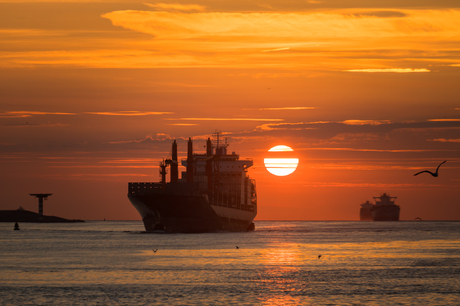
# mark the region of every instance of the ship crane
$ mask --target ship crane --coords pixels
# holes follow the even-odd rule
[[[159,163],[160,168],[160,172],[162,188],[165,189],[166,185],[166,179],[167,169],[166,171],[167,164],[165,160],[163,158],[163,161]]]
[[[30,194],[30,196],[33,196],[38,198],[39,200],[39,214],[41,218],[43,215],[43,199],[47,200],[47,197],[53,195],[51,194]]]
[[[171,183],[177,183],[178,181],[178,167],[177,148],[177,144],[175,139],[172,146],[172,158],[170,159],[163,160],[160,164],[160,171],[162,187],[164,190],[166,187],[166,176],[167,172],[166,167],[169,165],[171,169],[171,178],[170,176]]]
[[[173,180],[172,178],[175,176],[173,175],[174,169],[174,165],[177,169],[178,165],[177,161],[176,161],[169,159],[164,160],[159,164],[160,167],[160,171],[161,181],[163,185],[163,189],[164,188],[166,184],[166,180],[167,168],[169,165],[171,168],[171,182],[178,182],[176,181],[178,180],[174,181]]]

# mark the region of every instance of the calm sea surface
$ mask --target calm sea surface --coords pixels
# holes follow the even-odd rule
[[[0,305],[368,305],[460,305],[460,222],[286,222],[264,221],[256,222],[256,231],[240,233],[185,234],[143,233],[143,224],[137,221],[124,222],[92,221],[75,224],[44,224],[20,223],[21,231],[13,231],[13,223],[0,223]]]

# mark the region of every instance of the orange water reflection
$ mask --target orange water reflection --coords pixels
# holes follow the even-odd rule
[[[271,248],[263,250],[261,257],[262,261],[266,263],[271,265],[275,264],[280,265],[294,264],[298,264],[301,257],[300,251],[299,247],[295,247],[292,245],[287,246],[283,246],[282,248]]]
[[[293,245],[289,244],[278,248],[270,248],[263,250],[259,258],[261,264],[266,268],[260,271],[260,280],[271,294],[265,295],[261,303],[263,305],[294,305],[303,304],[308,297],[301,296],[301,289],[303,285],[298,283],[298,277],[292,277],[302,272],[300,267],[303,265],[304,258],[301,249],[298,245]]]

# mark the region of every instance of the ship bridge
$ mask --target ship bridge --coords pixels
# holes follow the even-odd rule
[[[375,201],[377,206],[388,205],[395,205],[395,201],[397,197],[391,197],[385,193],[384,193],[379,197],[373,197]]]

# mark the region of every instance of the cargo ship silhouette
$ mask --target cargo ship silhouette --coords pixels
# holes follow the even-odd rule
[[[397,197],[391,197],[384,192],[380,197],[373,197],[376,203],[377,204],[373,204],[367,201],[361,205],[360,214],[360,221],[399,221],[400,210],[400,206],[396,205],[395,201]]]
[[[177,143],[174,139],[172,146],[172,157],[160,163],[161,182],[132,182],[128,184],[128,197],[130,201],[140,214],[147,232],[159,230],[170,232],[183,232],[188,233],[226,231],[245,231],[254,229],[253,220],[257,213],[257,198],[255,181],[248,176],[247,171],[253,164],[252,159],[241,160],[235,152],[227,153],[227,139],[222,140],[220,132],[213,134],[214,139],[208,138],[206,142],[206,152],[202,154],[193,154],[193,141],[189,138],[188,143],[187,158],[181,160],[182,165],[186,167],[186,171],[182,172],[182,176],[179,180],[178,173]],[[170,182],[166,182],[166,176],[168,165],[170,169]]]

